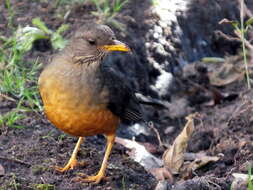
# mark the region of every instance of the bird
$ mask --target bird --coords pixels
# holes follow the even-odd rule
[[[140,105],[148,102],[142,101],[137,98],[134,91],[127,82],[126,78],[119,74],[116,69],[107,64],[103,61],[110,52],[131,52],[130,48],[124,43],[116,39],[115,34],[108,25],[104,25],[91,23],[86,24],[76,31],[65,48],[53,57],[50,63],[44,68],[39,77],[38,84],[40,93],[44,107],[44,111],[49,121],[59,129],[68,134],[79,138],[68,162],[63,168],[56,167],[56,171],[63,172],[72,169],[78,165],[77,154],[85,137],[101,134],[105,135],[107,142],[105,153],[100,169],[96,175],[80,178],[79,181],[85,182],[98,183],[104,178],[109,156],[111,152],[115,139],[116,130],[121,122],[134,122],[143,121]]]

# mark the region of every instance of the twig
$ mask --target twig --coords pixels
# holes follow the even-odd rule
[[[154,126],[153,122],[151,121],[150,121],[147,123],[148,127],[149,127],[155,132],[159,143],[159,147],[163,147],[164,145],[161,140],[161,139],[160,135],[158,131]]]
[[[244,2],[243,1],[243,6],[245,14],[246,15],[250,17],[253,17],[253,15],[249,8],[248,8]],[[241,2],[241,0],[238,0],[239,5]]]
[[[0,93],[0,97],[2,97],[10,101],[15,102],[16,102],[16,100],[4,94]]]
[[[244,38],[245,45],[250,49],[253,50],[253,46],[249,41]],[[238,31],[235,31],[235,33],[240,39],[241,35]]]
[[[30,167],[31,165],[32,164],[23,161],[15,158],[11,158],[0,156],[0,159],[9,161],[19,163]]]
[[[207,180],[207,183],[212,185],[220,190],[221,190],[221,186],[214,182],[210,180]]]
[[[218,35],[229,41],[233,41],[242,42],[239,40],[241,39],[237,37],[233,37],[226,34],[219,30],[214,32],[217,34],[215,35]]]
[[[218,31],[214,32],[218,35],[219,35],[225,39],[229,41],[236,41],[241,43],[240,34],[236,31],[234,32],[237,37],[233,37],[226,34],[221,31]],[[245,39],[244,42],[245,40],[245,44],[249,49],[253,50],[253,46],[249,41]]]
[[[47,183],[42,176],[40,178],[43,183],[46,184],[47,184]]]

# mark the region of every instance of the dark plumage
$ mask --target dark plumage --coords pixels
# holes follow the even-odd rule
[[[124,80],[124,77],[112,67],[101,65],[101,70],[105,84],[106,88],[108,88],[109,92],[109,101],[107,106],[109,110],[120,118],[122,122],[128,123],[131,122],[136,122],[141,121],[143,120],[140,106],[139,102],[136,97],[127,80]]]

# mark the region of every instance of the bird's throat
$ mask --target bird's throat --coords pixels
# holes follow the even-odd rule
[[[101,62],[101,60],[105,57],[105,53],[101,51],[99,51],[98,54],[94,55],[74,55],[73,58],[73,62],[76,64],[86,64],[88,65],[96,63]]]

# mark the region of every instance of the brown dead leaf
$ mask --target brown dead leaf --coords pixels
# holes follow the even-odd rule
[[[164,152],[163,157],[164,165],[170,169],[173,174],[178,174],[179,171],[184,161],[184,154],[186,150],[189,139],[194,130],[193,115],[189,115],[186,119],[187,119],[187,122],[183,130],[177,137],[174,142],[172,146]]]
[[[221,63],[209,63],[207,64],[209,72],[208,73],[209,78],[210,80],[210,84],[216,86],[225,86],[232,83],[237,81],[241,79],[243,79],[245,73],[241,66],[237,66],[237,65],[233,63],[233,60],[225,60],[225,62]]]
[[[204,153],[199,153],[194,161],[189,165],[189,170],[190,168],[193,172],[194,171],[202,167],[211,162],[216,162],[221,158],[217,156],[209,156]]]
[[[180,170],[180,171],[182,174],[182,178],[184,179],[188,179],[192,177],[192,172],[202,167],[211,162],[215,162],[219,160],[222,156],[209,156],[204,152],[200,152],[198,153],[185,153],[185,160],[184,164]]]
[[[161,168],[154,168],[150,170],[151,174],[159,181],[169,180],[170,183],[173,183],[173,177],[171,173],[168,168],[163,167]]]

